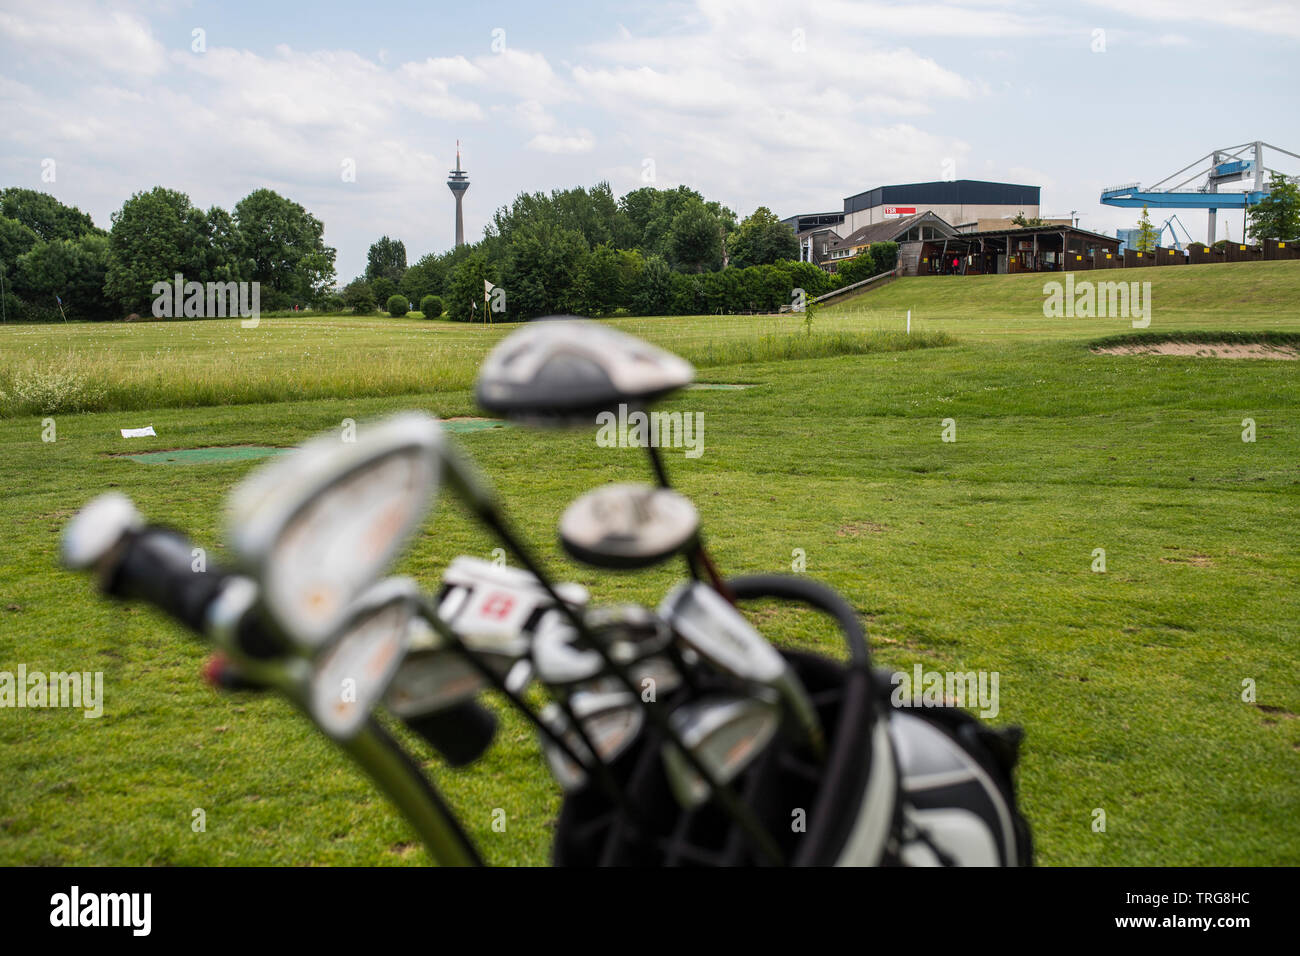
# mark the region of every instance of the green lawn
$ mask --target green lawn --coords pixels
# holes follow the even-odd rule
[[[816,316],[813,336],[868,335],[914,309],[914,329],[952,334],[953,344],[909,350],[744,363],[748,340],[804,335],[799,317],[622,319],[618,324],[690,354],[727,359],[702,371],[702,380],[755,383],[756,388],[683,392],[671,408],[704,412],[704,456],[667,453],[672,476],[698,503],[720,564],[731,573],[789,570],[794,548],[807,552],[807,572],[838,586],[863,613],[880,664],[1000,672],[1001,721],[1027,728],[1020,788],[1042,864],[1300,864],[1300,594],[1295,530],[1300,522],[1300,362],[1094,355],[1089,340],[1130,330],[1123,320],[1044,320],[1040,276],[906,280]],[[125,403],[132,410],[56,415],[57,442],[41,442],[41,415],[1,419],[4,536],[0,541],[0,670],[103,670],[106,715],[95,721],[68,710],[0,710],[0,864],[420,863],[427,859],[401,820],[302,719],[274,699],[216,695],[197,679],[205,651],[152,611],[98,601],[86,580],[54,568],[56,534],[79,504],[110,486],[127,491],[149,518],[182,527],[220,559],[219,514],[226,491],[258,462],[155,466],[113,455],[209,445],[292,445],[320,430],[414,406],[448,416],[476,414],[469,390],[475,361],[503,331],[410,319],[267,320],[255,331],[224,322],[0,328],[2,368],[74,355],[90,382],[116,383],[125,398],[134,379],[155,404]],[[556,433],[501,427],[456,436],[498,485],[525,531],[569,578],[589,584],[598,599],[656,602],[678,569],[602,577],[561,560],[553,527],[568,500],[599,482],[645,475],[637,451],[597,448],[591,431]],[[544,863],[558,799],[523,720],[507,713],[495,748],[473,768],[436,774],[492,863]],[[1300,331],[1300,262],[1080,274],[1154,282],[1152,330]],[[487,556],[495,544],[446,499],[399,568],[434,587],[441,568],[459,552]],[[839,652],[829,629],[808,613],[765,609],[757,617],[777,642]],[[117,428],[153,423],[158,439],[122,440]],[[226,393],[266,393],[277,401],[226,405]],[[190,831],[193,809],[207,811],[207,833]],[[941,442],[941,421],[956,421],[957,442]],[[1256,420],[1257,441],[1240,440],[1245,417]],[[1105,548],[1107,572],[1092,572],[1094,548]],[[491,829],[494,808],[507,811],[506,833]],[[1096,808],[1106,810],[1106,832],[1090,829]],[[1245,680],[1256,685],[1256,701],[1242,701]]]

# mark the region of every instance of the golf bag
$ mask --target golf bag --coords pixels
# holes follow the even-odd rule
[[[823,762],[812,759],[798,734],[785,728],[734,783],[738,794],[776,841],[783,858],[794,865],[830,866],[1031,865],[1032,851],[1028,825],[1017,809],[1013,777],[1020,734],[1019,729],[994,730],[954,706],[907,710],[890,706],[890,674],[871,670],[857,614],[834,592],[808,579],[756,575],[728,581],[739,598],[777,598],[802,601],[832,616],[844,632],[852,653],[848,665],[803,652],[782,652],[808,691],[827,734],[828,751]],[[651,727],[610,766],[625,791],[635,796],[638,818],[632,819],[595,787],[568,794],[562,809],[553,850],[556,865],[723,866],[761,863],[731,817],[712,802],[688,811],[671,795],[659,755],[664,742]]]

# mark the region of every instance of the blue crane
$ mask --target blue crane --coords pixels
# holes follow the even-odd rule
[[[1264,148],[1298,159],[1299,155],[1259,140],[1213,151],[1145,190],[1137,183],[1108,187],[1102,191],[1100,200],[1103,204],[1120,207],[1148,207],[1158,209],[1208,209],[1208,243],[1213,244],[1216,238],[1216,217],[1218,209],[1245,209],[1258,203],[1266,196],[1264,178],[1265,172],[1277,172],[1264,164]],[[1253,189],[1245,191],[1219,192],[1220,185],[1252,180]],[[1185,188],[1203,176],[1206,182],[1189,191]],[[1178,182],[1168,186],[1174,180],[1186,176]]]

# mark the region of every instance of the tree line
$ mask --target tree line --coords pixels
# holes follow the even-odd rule
[[[877,244],[870,251],[838,264],[838,274],[830,275],[811,263],[799,262],[799,244],[792,229],[763,206],[739,222],[732,210],[683,185],[672,189],[640,188],[616,199],[607,182],[593,187],[520,194],[511,205],[496,210],[481,241],[423,257],[408,267],[404,243],[385,235],[370,247],[366,271],[342,289],[342,307],[359,312],[418,304],[428,316],[425,299],[457,321],[529,319],[540,315],[572,313],[590,316],[768,312],[790,304],[798,289],[810,298],[893,267],[897,252],[895,244]]]
[[[6,319],[55,320],[62,318],[97,320],[150,315],[155,283],[181,275],[190,282],[260,282],[263,309],[309,306],[330,294],[334,285],[334,249],[323,244],[323,224],[298,204],[268,189],[258,189],[239,201],[230,212],[215,206],[202,211],[182,192],[158,187],[132,195],[112,217],[111,230],[98,229],[88,215],[44,193],[12,187],[0,191],[0,299]]]
[[[520,320],[557,312],[597,316],[776,311],[802,293],[809,298],[893,267],[897,247],[884,243],[839,264],[835,276],[801,261],[795,233],[764,206],[740,221],[732,210],[683,185],[672,189],[639,188],[617,199],[604,181],[592,187],[523,194],[496,211],[479,242],[423,256],[408,266],[405,244],[386,235],[370,246],[365,272],[338,290],[335,283],[335,250],[323,242],[324,225],[300,205],[267,188],[254,191],[228,210],[196,208],[185,193],[159,187],[132,195],[113,216],[110,230],[98,229],[88,215],[45,194],[19,187],[0,190],[0,303],[8,320],[109,319],[150,314],[154,284],[180,274],[192,282],[260,282],[262,308],[268,311],[296,307],[369,314],[382,307],[397,315],[418,307],[429,317],[446,313],[455,320]]]

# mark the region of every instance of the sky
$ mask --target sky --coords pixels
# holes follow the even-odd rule
[[[1102,206],[1097,195],[1106,185],[1160,180],[1218,148],[1260,139],[1300,154],[1300,110],[1296,106],[1300,17],[1298,0],[1146,0],[877,2],[873,0],[664,0],[605,3],[200,2],[93,3],[86,0],[0,0],[0,185],[41,189],[89,213],[102,228],[130,194],[160,185],[184,191],[198,207],[231,207],[255,188],[269,187],[300,203],[324,222],[341,284],[364,271],[367,247],[384,233],[404,241],[410,261],[452,246],[454,201],[445,184],[459,138],[471,185],[465,199],[466,238],[478,239],[494,211],[521,193],[609,182],[617,196],[639,187],[686,184],[744,216],[763,204],[780,216],[841,209],[843,197],[880,185],[958,177],[1041,185],[1043,216],[1078,215],[1082,227],[1106,233],[1134,224],[1139,211]],[[1205,211],[1178,212],[1194,239],[1206,236]],[[1224,212],[1218,237],[1241,237],[1240,215]],[[1281,158],[1275,167],[1300,174],[1300,161]]]

